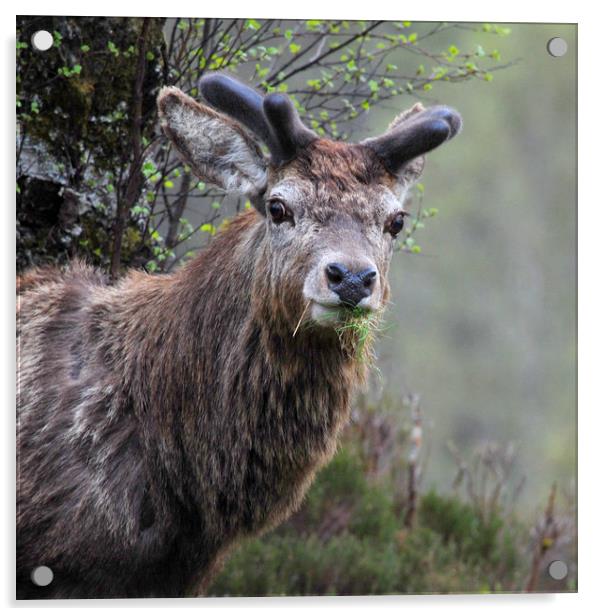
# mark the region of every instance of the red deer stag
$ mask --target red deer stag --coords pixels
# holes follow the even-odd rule
[[[336,326],[351,312],[378,313],[389,297],[387,277],[395,237],[403,227],[402,195],[422,171],[423,154],[453,137],[461,127],[460,115],[446,107],[414,107],[398,116],[384,135],[351,145],[321,138],[303,125],[290,100],[280,92],[264,96],[228,76],[213,73],[201,79],[202,105],[172,86],[162,89],[158,99],[161,126],[182,157],[200,178],[230,192],[246,195],[254,207],[237,216],[197,257],[170,275],[151,275],[133,270],[111,285],[100,272],[78,262],[63,270],[39,267],[19,279],[17,584],[20,598],[181,596],[201,594],[228,551],[244,537],[258,534],[282,522],[298,505],[317,470],[331,458],[365,367],[339,339]],[[43,564],[55,573],[51,584],[43,588],[32,583],[31,571]]]

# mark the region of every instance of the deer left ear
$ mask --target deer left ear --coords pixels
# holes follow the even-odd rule
[[[200,104],[175,87],[165,87],[160,92],[157,102],[161,124],[164,132],[174,145],[184,162],[191,166],[196,175],[202,180],[214,184],[227,191],[249,196],[251,200],[264,192],[267,184],[267,163],[257,142],[238,122],[204,105]]]

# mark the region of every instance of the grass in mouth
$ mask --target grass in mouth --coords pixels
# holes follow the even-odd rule
[[[341,308],[325,313],[320,317],[320,321],[334,323],[334,330],[338,337],[343,351],[350,357],[358,361],[374,364],[373,343],[377,335],[381,330],[381,321],[382,311],[368,311],[359,307]],[[302,327],[303,319],[311,302],[308,302],[294,330],[293,337],[295,337],[300,328],[306,329],[315,326],[316,322],[306,321]]]
[[[343,313],[341,322],[335,326],[335,331],[341,344],[342,349],[351,357],[359,361],[371,364],[374,362],[373,344],[377,334],[380,330],[381,320],[381,312],[367,311],[361,308],[355,307],[347,310]]]

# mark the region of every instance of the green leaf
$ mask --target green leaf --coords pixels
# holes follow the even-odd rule
[[[459,51],[459,49],[454,45],[450,45],[448,48],[448,52],[451,57],[453,58],[458,55]]]
[[[83,53],[86,53],[90,51],[90,47],[87,45],[85,44],[81,46],[80,49]]]
[[[110,41],[108,41],[107,46],[108,50],[114,55],[117,57],[120,53],[118,48],[117,47],[114,42]]]
[[[156,168],[153,162],[151,161],[145,161],[142,167],[142,171],[144,176],[148,178],[156,172]]]
[[[135,205],[132,209],[131,211],[133,215],[148,215],[150,211],[146,206]]]
[[[245,25],[245,29],[259,30],[261,26],[261,25],[257,20],[253,19],[248,19]]]
[[[200,230],[201,232],[205,232],[210,234],[211,235],[215,235],[216,231],[216,227],[213,225],[209,223],[204,223],[206,224],[201,225]]]
[[[322,20],[310,20],[306,21],[306,28],[311,31],[314,31],[319,29],[322,23]]]
[[[259,78],[262,79],[267,75],[269,71],[269,67],[263,67],[258,63],[257,62],[255,66],[256,70],[256,73]]]
[[[289,45],[289,49],[292,54],[296,54],[297,53],[301,50],[301,46],[295,43],[292,43]]]

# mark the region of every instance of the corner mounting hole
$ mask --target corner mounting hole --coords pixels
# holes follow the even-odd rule
[[[548,568],[548,572],[550,576],[555,580],[561,580],[565,579],[568,573],[568,568],[565,562],[560,560],[556,560],[551,562]]]
[[[46,51],[52,47],[54,42],[53,35],[49,32],[45,30],[40,30],[35,32],[32,36],[31,41],[33,48],[38,51]]]
[[[568,49],[568,44],[563,38],[559,37],[554,37],[548,41],[547,45],[547,49],[549,54],[554,57],[562,57],[567,53]]]
[[[41,566],[34,568],[31,574],[31,578],[33,583],[38,586],[43,587],[50,585],[52,581],[54,576],[52,571],[49,567],[45,566]]]

